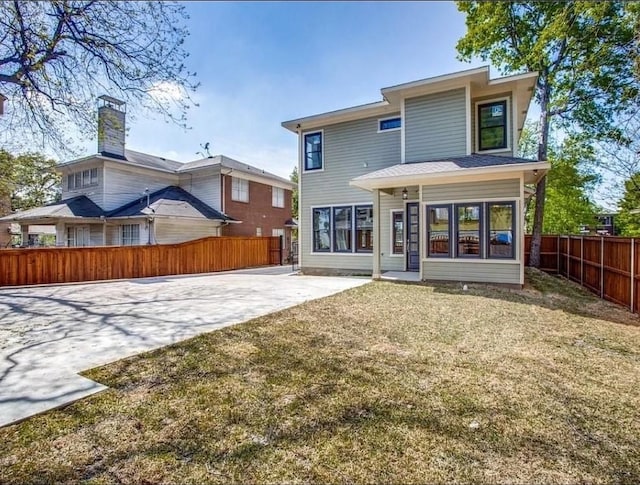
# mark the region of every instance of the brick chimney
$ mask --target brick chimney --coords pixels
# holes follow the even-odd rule
[[[99,96],[98,119],[98,151],[100,154],[125,159],[125,130],[126,108],[125,102],[106,95]]]

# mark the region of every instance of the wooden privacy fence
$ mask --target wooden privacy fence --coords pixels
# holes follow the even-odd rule
[[[134,246],[67,248],[10,249],[0,250],[0,286],[30,285],[133,278],[213,272],[277,264],[282,264],[282,237],[209,237],[177,244]]]
[[[633,238],[615,237],[542,235],[542,240],[540,269],[547,272],[560,274],[578,283],[603,298],[625,306],[637,313],[639,309],[640,274],[639,253],[640,244]],[[525,244],[525,263],[528,265],[531,237],[526,235]]]

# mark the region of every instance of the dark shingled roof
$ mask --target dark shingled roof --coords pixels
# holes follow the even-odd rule
[[[2,220],[16,220],[14,221],[52,218],[98,218],[105,215],[104,211],[86,196],[82,195],[43,206],[18,212],[14,214],[2,218]]]
[[[168,186],[149,195],[149,205],[147,208],[147,197],[144,196],[110,212],[107,217],[124,217],[147,216],[152,215],[170,217],[197,218],[204,218],[213,220],[230,221],[236,220],[214,209],[178,186]]]
[[[364,180],[389,177],[400,176],[427,175],[442,172],[453,172],[468,169],[475,169],[487,167],[535,163],[538,161],[516,157],[478,154],[473,154],[468,156],[450,157],[425,161],[404,163],[395,165],[356,177],[354,180]]]

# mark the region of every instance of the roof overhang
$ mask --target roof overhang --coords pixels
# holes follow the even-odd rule
[[[428,173],[408,173],[393,176],[364,178],[358,177],[349,181],[349,185],[369,191],[377,189],[384,189],[420,185],[435,185],[443,183],[460,182],[472,180],[490,180],[500,178],[518,177],[523,174],[525,184],[536,184],[546,173],[550,167],[549,162],[536,162],[475,168],[470,168]]]
[[[333,124],[376,116],[382,116],[399,112],[402,99],[436,93],[469,86],[473,92],[475,89],[486,90],[518,91],[517,97],[523,97],[518,106],[527,109],[537,77],[537,72],[530,72],[490,79],[490,73],[489,66],[470,69],[401,84],[381,89],[382,101],[319,114],[282,122],[283,127],[295,133],[302,131],[314,129]]]
[[[321,127],[326,125],[356,120],[368,117],[381,116],[400,111],[399,106],[394,106],[385,100],[373,103],[347,108],[282,122],[282,126],[295,134],[300,130],[307,130]]]

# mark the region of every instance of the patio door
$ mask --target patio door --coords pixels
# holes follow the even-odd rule
[[[406,251],[406,271],[419,271],[419,203],[415,202],[406,204],[406,228],[407,232]]]

